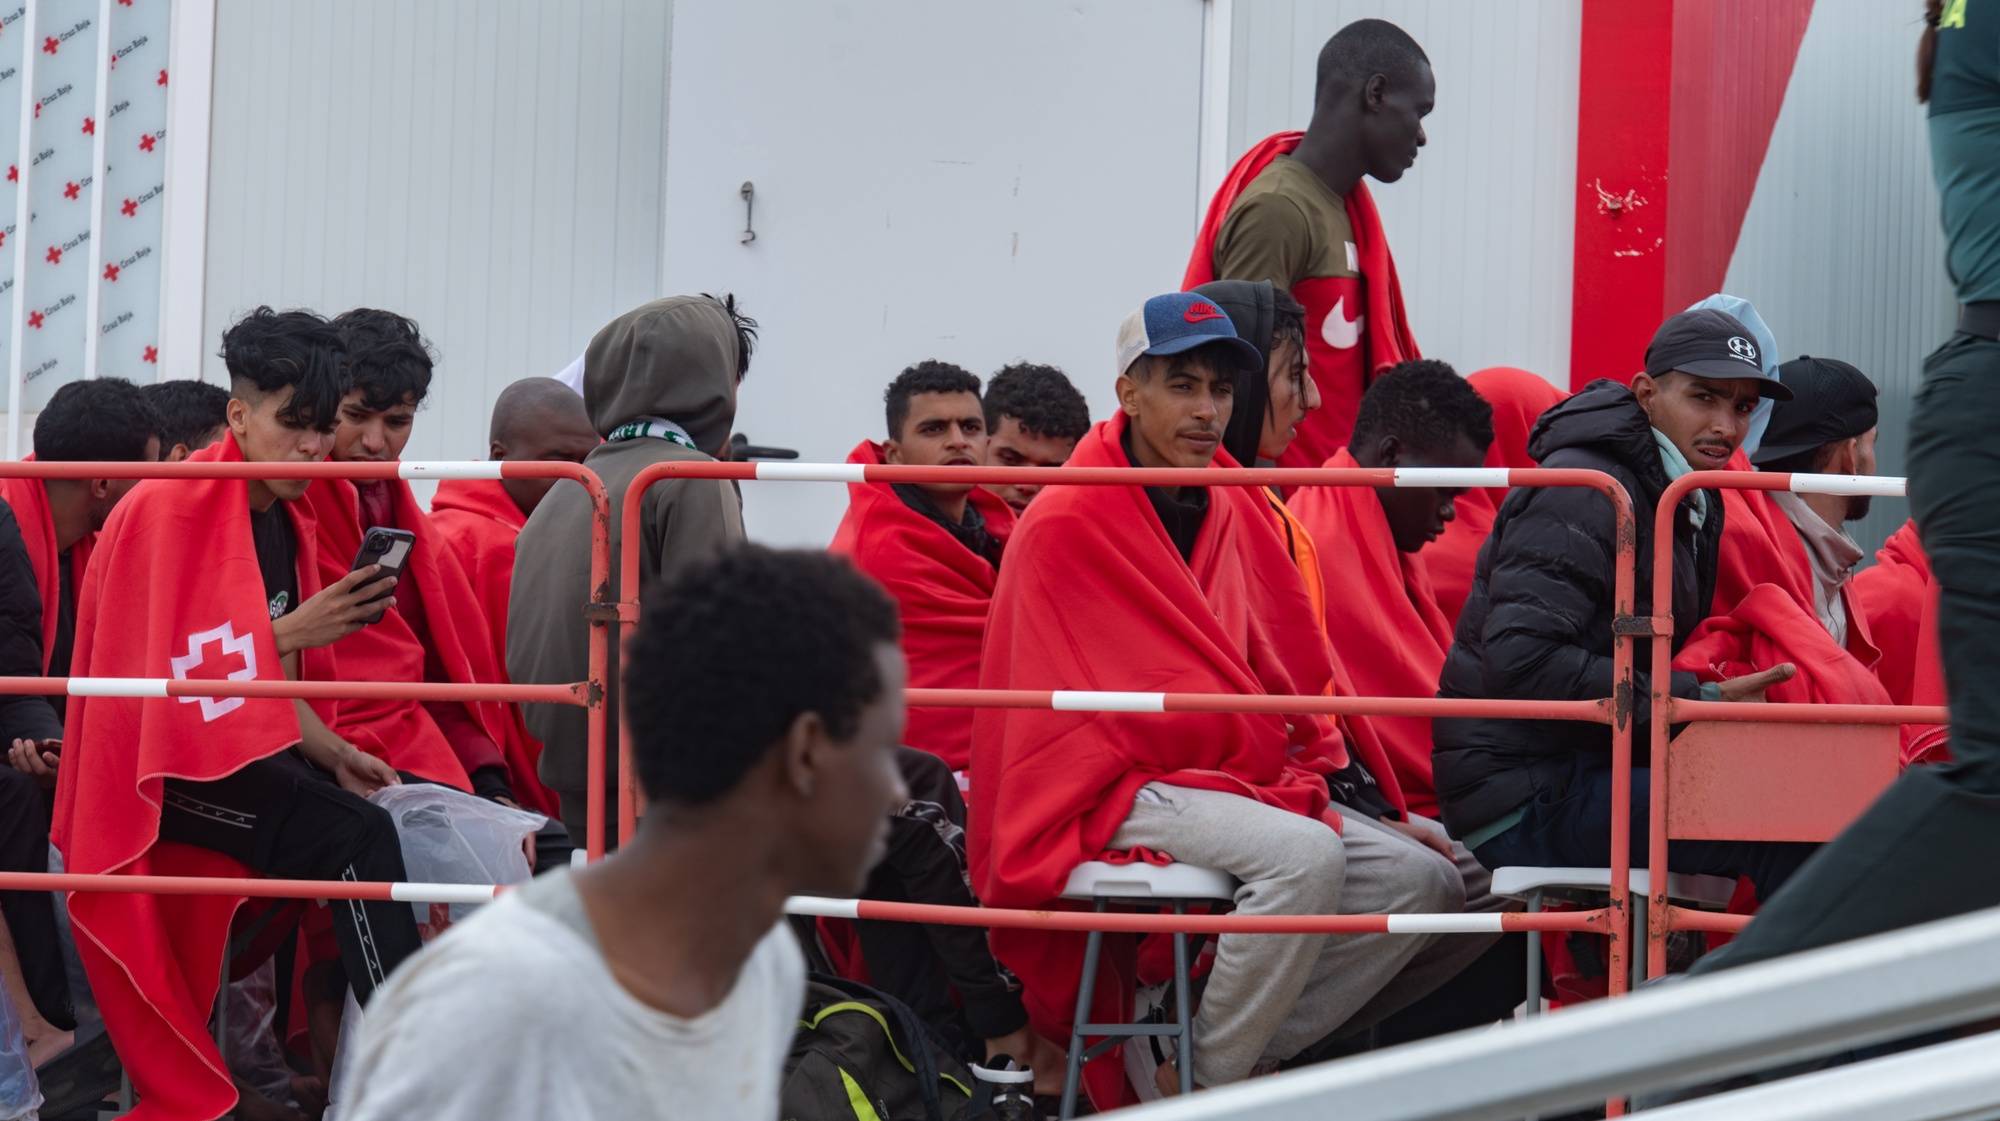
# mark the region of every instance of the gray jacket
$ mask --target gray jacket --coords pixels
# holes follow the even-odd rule
[[[733,424],[740,344],[733,320],[720,304],[704,296],[655,300],[621,316],[596,334],[585,353],[584,396],[593,425],[606,436],[625,424],[653,417],[677,424],[697,447],[648,436],[605,443],[584,460],[608,488],[611,512],[612,592],[618,595],[619,515],[628,485],[645,466],[666,461],[711,461],[725,448]],[[507,641],[508,672],[515,683],[573,682],[587,678],[591,507],[582,486],[565,480],[550,491],[519,534],[510,602]],[[723,480],[669,480],[649,487],[642,506],[641,589],[744,538],[736,487]],[[529,729],[545,745],[539,768],[542,780],[568,803],[583,798],[587,784],[587,715],[581,707],[528,704],[524,712]],[[620,635],[613,627],[607,688],[607,774],[615,791]]]

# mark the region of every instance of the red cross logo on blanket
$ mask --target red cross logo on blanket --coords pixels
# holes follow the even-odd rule
[[[214,645],[218,656],[241,658],[242,666],[223,675],[220,679],[234,681],[255,679],[257,675],[256,651],[251,637],[237,634],[230,622],[226,621],[221,626],[188,635],[186,654],[169,658],[173,678],[180,680],[196,679],[192,673],[209,662],[209,646]],[[245,697],[222,698],[183,696],[178,698],[182,704],[199,704],[204,722],[211,722],[243,706]],[[213,672],[200,675],[199,679],[218,680]]]

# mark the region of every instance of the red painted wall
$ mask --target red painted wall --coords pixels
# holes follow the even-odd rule
[[[1640,367],[1647,342],[1663,317],[1721,288],[1812,9],[1812,0],[1584,0],[1581,43],[1571,385],[1602,377],[1625,378]]]

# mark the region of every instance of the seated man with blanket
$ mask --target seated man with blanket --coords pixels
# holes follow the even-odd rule
[[[850,483],[850,505],[829,550],[849,557],[893,597],[902,623],[901,642],[912,687],[973,688],[978,686],[981,645],[1002,551],[1014,524],[1014,514],[996,493],[967,485]],[[995,963],[983,928],[864,921],[856,929],[871,981],[911,1006],[957,1045],[982,1040],[984,1058],[1006,1053],[1035,1070],[1042,1093],[1061,1092],[1062,1055],[1031,1031],[1016,983]],[[897,761],[910,794],[891,821],[888,851],[870,873],[864,897],[879,900],[977,906],[966,882],[964,854],[965,807],[954,772],[961,777],[970,760],[973,709],[912,707]],[[863,441],[849,456],[850,463],[965,467],[983,462],[989,438],[978,376],[949,363],[929,359],[904,369],[885,391],[886,442]]]
[[[1743,493],[1728,506],[1731,523],[1721,544],[1720,570],[1732,578],[1718,581],[1716,613],[1681,651],[1677,665],[1713,677],[1783,662],[1794,664],[1798,673],[1770,690],[1770,700],[1791,703],[1888,704],[1892,697],[1876,675],[1881,656],[1849,581],[1864,553],[1842,526],[1866,516],[1871,500],[1865,496],[1768,491]],[[1776,403],[1753,461],[1761,471],[1867,476],[1875,472],[1876,388],[1857,368],[1837,360],[1803,357],[1781,364],[1778,373],[1794,398]],[[1724,583],[1741,592],[1729,603],[1722,599]],[[1738,511],[1747,515],[1745,527],[1733,525]]]
[[[1439,538],[1450,521],[1460,488],[1398,487],[1377,489],[1331,486],[1300,488],[1289,504],[1314,538],[1325,584],[1342,592],[1324,599],[1327,633],[1363,696],[1424,697],[1433,695],[1451,640],[1450,628],[1436,602],[1418,551]],[[1392,367],[1363,397],[1351,441],[1323,465],[1329,468],[1481,467],[1493,436],[1491,407],[1447,363],[1417,360]],[[1368,716],[1356,718],[1373,726],[1387,748],[1397,782],[1412,812],[1434,819],[1438,812],[1431,767],[1431,721],[1425,717]]]
[[[320,581],[330,584],[346,572],[370,527],[397,528],[415,535],[398,587],[397,602],[377,621],[333,647],[344,678],[364,680],[490,683],[505,679],[477,599],[454,554],[434,530],[406,481],[400,480],[326,480],[308,491],[305,501],[317,521]],[[336,733],[403,772],[546,814],[556,812],[555,800],[535,775],[536,758],[514,705],[381,699],[340,701],[315,705]],[[432,360],[414,322],[388,311],[357,308],[334,319],[347,351],[344,387],[332,447],[334,462],[397,462],[411,436],[414,414],[429,391]]]
[[[1014,527],[1014,512],[995,493],[968,484],[850,483],[848,509],[830,545],[831,551],[852,557],[859,568],[882,584],[898,603],[912,688],[975,688],[987,615],[1005,544]],[[849,463],[925,466],[977,466],[984,462],[988,438],[978,376],[952,364],[931,359],[906,368],[884,392],[888,438],[882,445],[863,440],[848,456]],[[937,755],[957,771],[964,771],[970,760],[972,711],[963,707],[911,709],[905,742]]]
[[[1226,872],[1242,882],[1236,901],[1242,914],[1458,911],[1464,888],[1439,853],[1375,819],[1331,804],[1326,777],[1346,765],[1348,755],[1334,722],[1312,715],[1221,713],[1172,717],[982,708],[975,717],[971,851],[976,887],[990,906],[1043,906],[1058,897],[1072,869],[1109,851],[1143,850]],[[1058,487],[1043,494],[1011,542],[990,618],[980,681],[984,688],[1187,692],[1317,696],[1333,675],[1319,621],[1258,492],[1219,484],[1212,487]],[[1437,957],[1435,938],[1223,936],[1195,1024],[1195,1080],[1207,1086],[1240,1080],[1263,1065],[1291,1058],[1332,1032],[1365,1028],[1446,981],[1460,962]],[[1207,297],[1181,293],[1152,298],[1125,322],[1118,340],[1120,413],[1091,429],[1070,466],[1217,469],[1234,463],[1219,452],[1239,372],[1260,372],[1264,360]],[[1031,1012],[1047,1034],[1061,1037],[1072,1015],[1083,936],[995,930],[994,948],[1027,984]],[[1130,1009],[1116,961],[1096,999],[1102,1016]],[[1099,1080],[1090,1087],[1102,1105],[1117,1084]]]
[[[1615,528],[1611,505],[1594,489],[1522,487],[1502,504],[1442,672],[1438,695],[1459,698],[1591,700],[1612,696]],[[1601,470],[1619,481],[1634,502],[1638,557],[1652,557],[1655,509],[1671,481],[1693,470],[1722,470],[1739,448],[1760,395],[1786,399],[1790,392],[1764,372],[1744,325],[1721,311],[1699,310],[1674,315],[1658,330],[1630,387],[1598,380],[1542,416],[1528,450],[1544,467]],[[1433,721],[1436,788],[1447,826],[1490,868],[1512,865],[1601,867],[1609,863],[1611,799],[1610,728],[1581,722],[1440,718]],[[1721,504],[1697,490],[1684,499],[1673,520],[1672,643],[1677,650],[1709,613],[1722,527]],[[1668,853],[1674,871],[1751,877],[1761,898],[1777,888],[1810,855],[1812,845],[1677,840]],[[1691,672],[1674,672],[1672,694],[1688,698],[1753,701],[1793,672],[1782,663],[1750,675],[1704,684]],[[1644,861],[1650,771],[1641,764],[1633,768],[1630,858]],[[1639,643],[1634,745],[1647,743],[1648,647]],[[1637,610],[1646,611],[1652,596],[1651,566],[1641,563],[1636,576]]]
[[[406,879],[399,838],[390,816],[364,796],[398,778],[388,765],[338,738],[303,701],[165,695],[153,697],[72,697],[68,745],[57,788],[53,838],[71,873],[246,876],[378,882]],[[155,480],[136,487],[104,526],[78,606],[75,669],[80,676],[211,681],[333,679],[330,644],[362,627],[392,583],[373,565],[321,588],[316,534],[302,502],[305,480]],[[142,1099],[131,1116],[140,1120],[220,1117],[237,1098],[207,1027],[221,973],[230,922],[241,898],[77,892],[69,898],[77,946],[110,1036]],[[340,397],[342,351],[338,332],[316,315],[259,308],[224,334],[223,357],[232,378],[228,439],[191,457],[197,462],[315,463],[326,457]],[[346,979],[363,1003],[420,940],[409,904],[388,901],[335,903],[330,912]]]
[[[196,452],[219,442],[227,432],[226,410],[230,394],[225,388],[193,379],[178,378],[141,387],[160,424],[160,460],[167,462],[181,462]]]
[[[1017,467],[1055,467],[1063,465],[1091,425],[1087,403],[1059,368],[1047,365],[1017,362],[993,374],[983,396],[988,437],[986,465]],[[988,487],[1020,516],[1042,488],[1036,484],[1001,484]]]

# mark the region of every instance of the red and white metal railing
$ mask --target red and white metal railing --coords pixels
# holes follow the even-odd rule
[[[623,496],[618,618],[629,625],[638,619],[640,512],[646,489],[664,478],[857,483],[919,483],[1280,487],[1333,486],[1465,488],[1527,486],[1583,487],[1604,493],[1613,506],[1617,554],[1614,579],[1615,610],[1621,621],[1634,614],[1635,525],[1628,495],[1610,475],[1586,470],[1471,468],[1353,469],[1243,468],[1220,471],[1209,469],[940,467],[874,464],[767,462],[736,463],[687,461],[652,464],[634,478]],[[1234,697],[1223,694],[970,690],[909,690],[909,704],[1147,713],[1200,712],[1291,712],[1573,720],[1611,724],[1614,774],[1613,836],[1629,832],[1632,731],[1629,708],[1615,697],[1601,702],[1547,702],[1406,698]],[[1613,876],[1607,909],[1548,913],[1535,919],[1535,929],[1600,931],[1610,937],[1610,987],[1622,993],[1627,978],[1629,857],[1626,845],[1611,845]],[[1467,929],[1491,931],[1490,916],[1324,916],[1328,921],[1367,922],[1366,932],[1414,932],[1427,923],[1467,923]],[[628,730],[621,725],[619,781],[620,836],[628,836],[637,819]],[[1614,633],[1614,674],[1621,697],[1632,697],[1633,636],[1623,624]],[[1043,929],[1112,929],[1105,914],[1056,919],[1055,912],[1021,912],[1052,917],[1033,922]],[[868,917],[938,923],[916,904],[870,903]],[[1199,930],[1183,916],[1153,916],[1170,922],[1159,929]],[[966,909],[980,916],[996,913],[986,909]]]
[[[1672,726],[1695,720],[1725,722],[1894,725],[1947,722],[1944,707],[1858,704],[1746,704],[1681,699],[1671,695],[1673,556],[1673,526],[1679,504],[1693,491],[1734,489],[1850,496],[1904,497],[1907,482],[1901,477],[1746,471],[1705,471],[1686,474],[1665,488],[1655,512],[1651,633],[1659,639],[1651,647],[1650,698],[1655,718],[1650,727],[1651,778],[1648,835],[1650,893],[1648,912],[1648,974],[1656,976],[1666,972],[1667,935],[1676,930],[1734,932],[1748,924],[1749,916],[1715,914],[1676,906],[1666,897],[1668,856],[1669,744]]]

